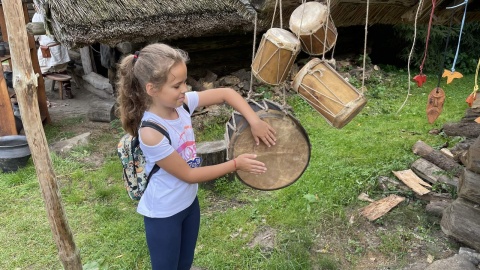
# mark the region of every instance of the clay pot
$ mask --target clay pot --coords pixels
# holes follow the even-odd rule
[[[12,135],[10,136],[4,136],[0,137],[0,167],[3,172],[15,172],[20,168],[26,166],[31,154],[25,135]]]

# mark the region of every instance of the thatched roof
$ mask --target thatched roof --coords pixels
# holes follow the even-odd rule
[[[48,23],[47,28],[59,41],[73,48],[92,44],[98,42],[111,45],[126,41],[134,42],[157,41],[166,41],[189,37],[211,36],[249,32],[253,31],[255,13],[259,14],[258,31],[264,31],[269,28],[273,17],[276,0],[69,0],[34,0],[40,7],[42,13],[46,15]],[[369,15],[369,24],[413,24],[419,0],[370,0]],[[336,27],[356,25],[365,25],[366,0],[331,0],[331,14]],[[451,12],[445,8],[459,2],[459,0],[437,0],[434,24],[448,24]],[[301,1],[297,0],[280,0],[282,3],[283,27],[288,28],[289,16]],[[480,1],[469,0],[467,16],[467,21],[480,21]],[[423,24],[428,23],[431,7],[431,1],[424,0],[424,4],[418,23]],[[463,14],[463,7],[455,9],[455,22],[459,23]],[[275,27],[279,26],[279,13],[277,9]],[[48,3],[48,7],[43,4]]]

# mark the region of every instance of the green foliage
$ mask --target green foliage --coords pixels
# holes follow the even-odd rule
[[[456,24],[451,27],[442,25],[433,25],[431,29],[426,62],[425,63],[423,73],[436,74],[443,72],[443,68],[451,70],[457,48],[459,35],[460,26]],[[464,25],[458,58],[456,64],[455,69],[465,75],[475,73],[479,55],[480,55],[480,41],[478,37],[480,33],[480,22],[471,22]],[[419,68],[424,57],[428,25],[422,25],[417,27],[417,34],[415,48],[412,58],[411,67]],[[401,39],[405,40],[412,43],[414,36],[414,29],[412,25],[401,24],[395,26],[396,35]],[[407,60],[410,54],[411,46],[403,50],[400,57]],[[450,35],[448,46],[445,52],[446,38]],[[444,67],[440,66],[445,55]]]

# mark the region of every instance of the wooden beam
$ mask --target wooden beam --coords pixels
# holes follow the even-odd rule
[[[0,121],[0,136],[15,135],[17,134],[15,123],[15,120],[11,103],[5,79],[3,75],[3,68],[0,67],[0,116],[1,114]]]
[[[25,132],[34,163],[40,187],[46,207],[47,216],[54,239],[57,246],[59,256],[64,268],[73,270],[82,269],[79,251],[76,247],[73,240],[73,236],[68,224],[60,197],[60,193],[55,175],[47,141],[42,124],[37,96],[37,78],[32,66],[32,60],[30,56],[31,48],[26,40],[29,40],[26,30],[24,11],[21,0],[3,0],[6,26],[9,37],[10,48],[12,59],[12,64],[14,77],[14,87],[20,107]]]
[[[80,48],[80,51],[83,69],[84,71],[85,76],[93,71],[91,58],[90,55],[90,48],[89,46],[85,46],[85,47]]]

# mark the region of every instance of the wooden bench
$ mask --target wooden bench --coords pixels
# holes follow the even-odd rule
[[[66,82],[71,80],[71,76],[65,74],[53,73],[51,74],[46,74],[45,77],[51,80],[52,80],[52,90],[54,87],[55,82],[58,82],[59,84],[59,95],[60,99],[64,99],[63,96],[63,82]]]

